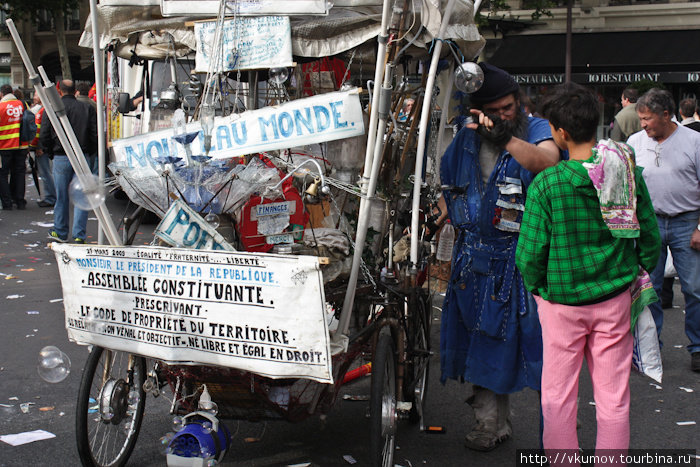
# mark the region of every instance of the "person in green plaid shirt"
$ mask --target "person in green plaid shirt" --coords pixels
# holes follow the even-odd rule
[[[561,150],[568,150],[570,159],[541,172],[530,186],[516,253],[516,262],[527,288],[535,295],[543,336],[542,407],[544,422],[543,443],[546,452],[578,449],[576,422],[579,371],[585,355],[593,383],[598,423],[596,449],[614,449],[626,452],[629,445],[629,379],[632,356],[631,312],[632,296],[630,289],[640,274],[640,266],[649,271],[655,267],[659,254],[660,239],[653,208],[640,168],[634,166],[633,150],[626,145],[609,140],[596,145],[595,135],[599,118],[598,101],[595,95],[581,85],[568,84],[558,87],[543,105],[543,114],[549,121],[555,143]]]

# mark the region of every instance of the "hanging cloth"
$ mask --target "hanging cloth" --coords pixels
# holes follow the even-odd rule
[[[602,218],[613,236],[617,238],[638,238],[640,234],[640,228],[636,213],[636,200],[635,161],[633,149],[625,144],[608,139],[600,141],[593,150],[593,157],[582,165],[586,169],[598,195]],[[633,329],[639,315],[647,305],[658,300],[649,276],[648,272],[640,266],[638,275],[631,288],[632,302],[631,308],[632,324]]]

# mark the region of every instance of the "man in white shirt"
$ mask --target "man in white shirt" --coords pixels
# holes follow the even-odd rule
[[[626,142],[635,149],[637,164],[644,168],[643,175],[654,205],[661,237],[661,254],[656,268],[650,272],[657,295],[661,294],[667,248],[671,251],[685,300],[686,312],[685,330],[690,342],[687,348],[691,356],[691,369],[700,373],[700,133],[671,121],[676,109],[671,93],[653,87],[637,101],[636,109],[643,131],[633,134]],[[659,302],[649,305],[660,334],[663,321],[663,312]]]

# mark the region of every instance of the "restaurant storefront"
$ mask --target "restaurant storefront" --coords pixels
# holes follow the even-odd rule
[[[623,89],[632,83],[643,81],[658,83],[670,91],[677,103],[685,97],[700,97],[700,47],[694,45],[700,43],[700,30],[623,32],[601,33],[580,33],[572,35],[572,81],[592,88],[601,97],[601,137],[608,136],[606,131],[620,107],[620,97]],[[564,82],[565,34],[507,36],[501,40],[500,46],[488,61],[509,71],[535,103],[551,87]]]

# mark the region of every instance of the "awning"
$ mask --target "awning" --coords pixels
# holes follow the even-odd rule
[[[590,33],[576,33],[572,35],[572,73],[582,73],[600,71],[633,71],[642,70],[673,71],[696,70],[700,69],[700,47],[695,46],[700,43],[700,30],[675,30],[673,31],[653,31]],[[542,35],[510,35],[501,40],[500,46],[488,61],[514,74],[531,73],[564,73],[566,34],[544,34]]]
[[[199,18],[195,16],[163,17],[158,6],[113,6],[117,4],[133,3],[133,0],[111,0],[109,5],[98,5],[97,9],[101,49],[112,43],[117,43],[117,53],[126,58],[134,51],[139,56],[151,59],[162,58],[173,53],[178,56],[188,55],[196,49],[193,28],[186,24]],[[292,16],[292,44],[293,54],[298,57],[321,57],[339,54],[369,41],[380,33],[382,7],[370,6],[332,7],[327,16]],[[472,19],[473,5],[470,0],[457,2],[444,37],[457,43],[466,58],[475,57],[483,47],[485,42]],[[414,31],[421,23],[424,27],[422,36],[415,41],[416,46],[425,47],[438,32],[446,0],[422,0],[417,6],[419,15],[415,18]],[[92,47],[91,24],[88,20],[79,42],[81,47]],[[378,3],[373,0],[346,0],[342,3]]]

